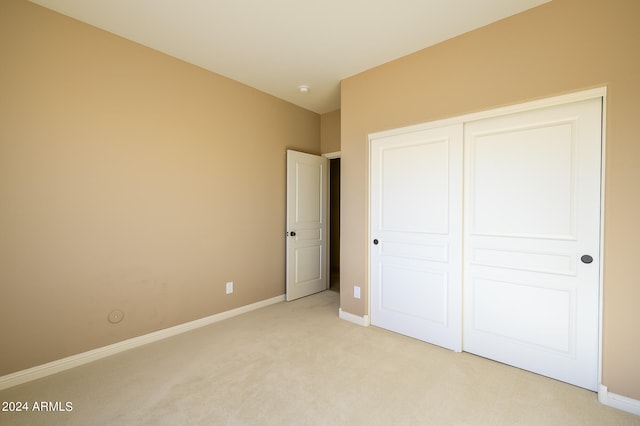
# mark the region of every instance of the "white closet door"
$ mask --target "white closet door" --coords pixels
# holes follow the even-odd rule
[[[597,388],[600,242],[601,99],[595,99],[468,123],[465,126],[464,340],[464,350],[592,390]]]
[[[446,127],[375,139],[371,143],[371,268],[370,272],[371,294],[371,324],[457,351],[461,350],[462,321],[461,317],[462,227],[462,125]]]

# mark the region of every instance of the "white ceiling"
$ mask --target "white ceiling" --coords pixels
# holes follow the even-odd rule
[[[35,3],[248,85],[317,113],[329,112],[340,108],[339,80],[544,3],[551,0],[242,0],[30,0]],[[310,85],[310,92],[304,95],[296,89],[303,84]]]

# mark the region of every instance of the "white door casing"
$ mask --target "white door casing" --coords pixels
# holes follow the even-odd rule
[[[286,260],[286,300],[289,301],[322,291],[327,289],[327,218],[328,160],[324,157],[288,150],[287,155]]]
[[[371,269],[370,273],[371,293],[371,316],[372,324],[457,351],[461,351],[461,319],[462,251],[460,243],[462,239],[462,124],[374,139],[371,143],[371,222],[370,237]]]
[[[465,132],[464,334],[464,350],[592,390],[597,390],[598,355],[600,236],[601,98],[466,123]],[[591,263],[581,262],[581,256],[591,256]]]

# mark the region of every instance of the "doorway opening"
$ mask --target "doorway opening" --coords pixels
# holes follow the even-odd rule
[[[329,290],[340,292],[340,158],[331,158],[329,164],[329,223]]]

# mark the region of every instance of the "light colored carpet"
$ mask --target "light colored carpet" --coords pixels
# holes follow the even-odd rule
[[[36,425],[366,425],[640,425],[640,417],[601,405],[595,393],[465,353],[456,353],[374,327],[362,327],[338,319],[339,294],[329,291],[295,301],[277,304],[36,381],[0,391],[0,401],[48,401],[73,402],[73,412],[0,413],[0,424]]]

